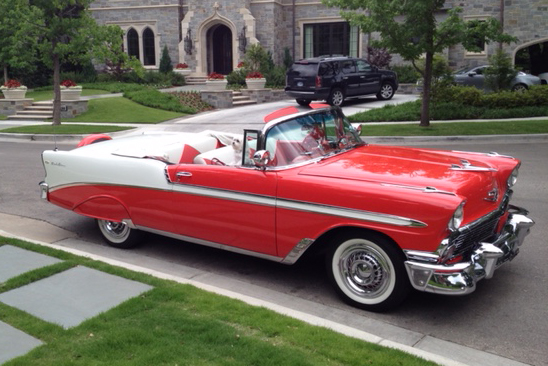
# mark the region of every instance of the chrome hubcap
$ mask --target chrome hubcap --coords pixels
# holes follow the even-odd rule
[[[382,87],[381,94],[383,97],[384,98],[389,98],[392,96],[393,90],[391,86],[389,85],[385,85]]]
[[[101,225],[105,234],[113,241],[120,241],[125,239],[129,235],[130,229],[127,224],[121,222],[105,221],[101,221]]]
[[[339,106],[341,105],[343,100],[343,96],[341,92],[335,92],[333,95],[332,99],[333,103],[335,106]]]
[[[389,267],[383,255],[375,249],[361,246],[355,246],[347,249],[342,255],[339,262],[340,273],[345,282],[345,285],[353,292],[363,297],[376,297],[385,292],[390,280],[390,272]]]

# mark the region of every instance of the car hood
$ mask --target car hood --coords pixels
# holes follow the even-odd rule
[[[497,187],[494,169],[481,160],[463,159],[459,158],[458,153],[443,151],[385,146],[367,145],[325,160],[318,164],[308,165],[298,173],[303,176],[313,176],[352,180],[387,185],[393,185],[417,189],[434,188],[438,190],[466,197],[467,199],[482,200],[489,196],[489,192]]]

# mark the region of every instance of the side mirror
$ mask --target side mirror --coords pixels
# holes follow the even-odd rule
[[[270,162],[270,153],[266,150],[259,150],[254,153],[253,158],[253,162],[256,167],[263,169],[267,168],[266,167]]]

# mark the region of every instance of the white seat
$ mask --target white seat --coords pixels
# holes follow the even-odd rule
[[[208,151],[198,155],[194,159],[194,164],[222,165],[241,165],[241,153],[239,156],[232,146],[225,146],[220,148]]]

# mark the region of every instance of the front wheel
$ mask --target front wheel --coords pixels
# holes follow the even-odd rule
[[[379,100],[388,100],[392,98],[394,96],[395,92],[393,85],[390,83],[386,82],[382,84],[380,89],[376,96]]]
[[[126,223],[97,219],[96,221],[105,242],[111,246],[118,248],[125,249],[131,248],[136,246],[143,240],[144,233],[138,230],[130,228]]]
[[[334,88],[331,92],[327,100],[328,104],[332,105],[333,106],[340,106],[343,104],[345,97],[343,90],[339,88]]]
[[[380,235],[373,233],[352,232],[339,238],[331,247],[327,257],[327,267],[330,279],[338,293],[345,301],[354,306],[371,311],[387,311],[397,306],[405,299],[410,289],[410,283],[404,265],[404,255],[394,243]]]

